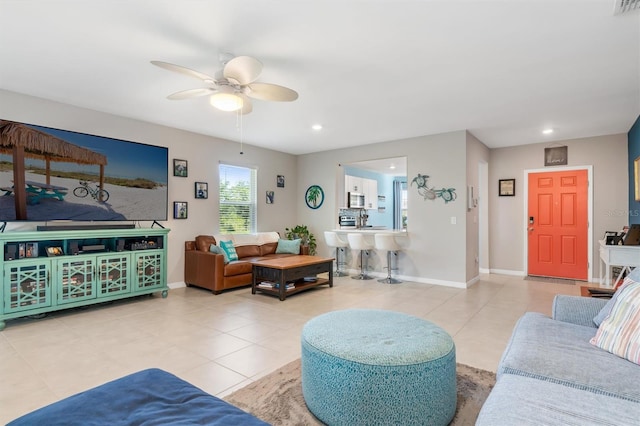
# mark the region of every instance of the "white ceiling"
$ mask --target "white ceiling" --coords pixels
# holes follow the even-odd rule
[[[626,132],[640,113],[640,11],[614,17],[614,0],[452,0],[448,1],[350,0],[331,1],[293,0],[90,0],[0,0],[0,88],[87,108],[236,141],[240,140],[235,114],[212,109],[206,97],[181,101],[168,101],[165,96],[181,90],[202,87],[198,80],[155,67],[148,61],[157,60],[178,64],[212,75],[221,68],[217,58],[221,51],[257,57],[265,65],[259,81],[287,86],[299,92],[299,100],[289,103],[255,101],[253,112],[242,119],[243,142],[286,152],[298,154],[466,129],[490,147],[498,147]],[[543,136],[540,131],[549,126],[556,130],[552,136]],[[313,123],[322,123],[323,131],[310,130]]]

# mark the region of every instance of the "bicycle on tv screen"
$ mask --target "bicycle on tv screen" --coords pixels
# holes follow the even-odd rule
[[[168,148],[167,148],[0,119],[0,222],[23,221],[167,221]]]

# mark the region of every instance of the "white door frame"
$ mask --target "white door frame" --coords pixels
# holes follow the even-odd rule
[[[524,265],[525,277],[528,273],[528,183],[529,173],[548,173],[562,171],[587,170],[588,176],[587,200],[588,212],[588,233],[587,237],[588,241],[588,269],[587,278],[588,282],[593,282],[593,203],[593,165],[587,165],[585,166],[556,166],[552,168],[534,169],[524,169],[524,213],[523,222],[524,244]]]
[[[490,273],[489,244],[489,205],[488,174],[489,164],[485,161],[479,161],[478,168],[478,192],[479,204],[478,208],[479,224],[479,269],[480,273]]]

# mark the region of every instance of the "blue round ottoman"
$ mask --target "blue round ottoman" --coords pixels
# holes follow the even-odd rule
[[[452,339],[441,327],[416,317],[393,311],[352,309],[332,312],[314,318],[306,323],[302,332],[302,386],[304,399],[310,411],[323,422],[329,425],[363,425],[386,424],[411,425],[447,425],[455,414],[457,400],[455,347]]]

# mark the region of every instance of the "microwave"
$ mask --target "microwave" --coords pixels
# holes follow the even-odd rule
[[[361,193],[349,192],[348,193],[348,208],[365,208],[365,195]]]

